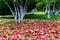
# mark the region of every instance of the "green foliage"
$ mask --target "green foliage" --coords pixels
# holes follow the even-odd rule
[[[38,9],[39,8],[44,7],[44,9],[47,5],[48,3],[49,6],[53,6],[54,4],[52,3],[56,3],[56,7],[60,7],[60,5],[58,4],[60,4],[59,0],[40,0],[39,3],[38,1],[36,5]],[[49,5],[49,3],[50,3],[50,4]]]
[[[3,1],[4,0],[0,0],[0,15],[8,15],[10,14],[10,11],[9,9]],[[6,1],[9,3],[11,3],[11,1]],[[8,13],[9,13],[9,14],[8,14]]]
[[[52,6],[54,5],[54,1],[56,3],[56,8],[60,8],[60,0],[31,0],[31,3],[29,5],[27,11],[31,11],[32,9],[37,8],[40,10],[41,8],[43,8],[43,7],[46,8],[47,4],[50,3],[49,5],[53,8]],[[9,9],[6,4],[3,2],[3,0],[0,0],[0,15],[2,14],[2,15],[6,15],[7,13],[8,15],[11,14]],[[7,1],[12,8],[13,10],[15,9],[13,8],[13,2],[12,2],[13,0],[4,0]],[[26,0],[22,0],[24,5]],[[20,2],[20,0],[17,1]],[[49,1],[49,2],[48,2]],[[9,14],[8,13],[9,13]]]
[[[0,0],[0,15],[10,15],[11,13],[8,7],[4,2],[3,0]],[[27,11],[30,11],[36,7],[36,0],[31,0],[31,1],[28,7]],[[4,0],[7,1],[9,5],[10,5],[13,10],[14,10],[14,6],[13,8],[14,4],[13,6],[13,0]],[[25,4],[26,0],[22,0],[23,2],[23,6]],[[20,0],[17,1],[20,2]]]
[[[36,3],[38,2],[35,1],[34,1],[30,2],[30,4],[28,6],[27,11],[29,12],[34,9],[36,8]]]

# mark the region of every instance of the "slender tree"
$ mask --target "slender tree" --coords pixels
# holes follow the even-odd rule
[[[14,6],[14,10],[12,10],[12,9],[8,3],[7,1],[3,0],[9,8],[17,24],[18,21],[18,23],[22,22],[26,12],[28,6],[31,1],[32,0],[20,0],[20,2],[19,2],[16,0],[12,0]]]

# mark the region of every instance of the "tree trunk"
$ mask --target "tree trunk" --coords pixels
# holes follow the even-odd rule
[[[20,8],[20,14],[18,11],[18,23],[23,22],[23,19],[25,15],[26,11],[26,9],[24,9],[21,5]]]
[[[50,16],[51,11],[50,13],[50,6],[48,9],[48,19],[52,18]]]
[[[57,14],[59,13],[57,9],[55,11],[55,15],[59,15]]]
[[[20,22],[21,18],[20,20],[20,14],[21,14],[18,8],[17,9],[18,14],[17,19],[19,24]]]
[[[55,1],[53,7],[53,13],[55,10]]]
[[[59,14],[60,12],[60,7],[59,9]]]
[[[46,14],[48,11],[47,6],[45,12]]]
[[[34,9],[32,9],[31,13],[33,16],[34,12]]]

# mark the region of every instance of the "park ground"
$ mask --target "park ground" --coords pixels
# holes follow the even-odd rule
[[[60,24],[59,22],[60,22],[60,15],[51,15],[51,19],[48,19],[47,16],[44,12],[35,12],[35,14],[27,14],[25,16],[22,24],[20,23],[20,24],[17,24],[18,26],[21,25],[23,27],[24,25],[26,26],[26,25],[32,25],[31,27],[37,25],[38,26],[39,24],[43,24],[43,28],[46,27],[46,28],[50,28],[50,27],[47,27],[47,22],[48,24],[53,25],[51,27],[53,31],[53,28],[55,28],[57,25]],[[0,24],[4,24],[4,28],[6,28],[7,30],[11,30],[5,27],[8,27],[9,24],[10,24],[10,27],[13,24],[15,26],[14,20],[13,17],[10,17],[10,15],[7,16],[0,16]],[[60,40],[60,36],[56,38],[56,40]],[[15,29],[13,31],[18,29],[18,27],[16,27],[17,29]],[[0,28],[4,29],[1,26]],[[33,29],[33,31],[37,31]],[[59,31],[58,29],[54,31],[57,31],[57,30]],[[51,22],[51,24],[49,22]],[[44,24],[45,22],[46,24]],[[43,30],[42,28],[41,30]],[[56,25],[53,24],[56,24]],[[24,30],[23,28],[22,29]],[[54,27],[54,26],[56,26]],[[39,30],[38,31],[39,32]],[[8,32],[6,31],[6,32]],[[4,32],[4,33],[6,33]],[[48,33],[50,33],[48,32]],[[12,33],[12,34],[14,34]],[[56,34],[57,35],[57,33]],[[35,23],[36,23],[36,24]],[[33,25],[32,24],[33,24]],[[42,25],[41,26],[42,26]],[[60,26],[60,25],[59,25]],[[53,27],[53,28],[52,28]],[[57,27],[58,28],[58,27]],[[39,29],[39,28],[38,28]],[[46,29],[47,30],[47,29]],[[48,29],[49,30],[49,29]],[[4,30],[3,30],[4,31]],[[19,31],[19,30],[18,30]],[[10,32],[9,32],[10,33]],[[59,33],[59,32],[58,32]]]

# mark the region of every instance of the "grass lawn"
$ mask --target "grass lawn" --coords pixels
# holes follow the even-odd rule
[[[25,19],[35,19],[33,20],[37,19],[42,20],[48,20],[46,21],[51,20],[58,20],[56,21],[60,20],[60,15],[51,15],[51,17],[52,18],[48,19],[46,14],[41,14],[38,13],[38,14],[31,15],[33,14],[27,14],[25,15]]]
[[[37,11],[39,12],[34,12],[34,15],[27,13],[24,18],[25,19],[32,19],[36,20],[34,19],[45,20],[60,20],[60,14],[58,15],[51,15],[51,17],[52,18],[48,19],[46,14],[43,12],[41,12]],[[9,19],[11,18],[12,19],[12,16],[8,15],[4,16],[0,16],[0,20],[5,18]],[[10,17],[10,18],[9,18],[9,17]]]
[[[0,19],[0,23],[4,23],[5,24],[11,22],[13,22],[13,19]]]

